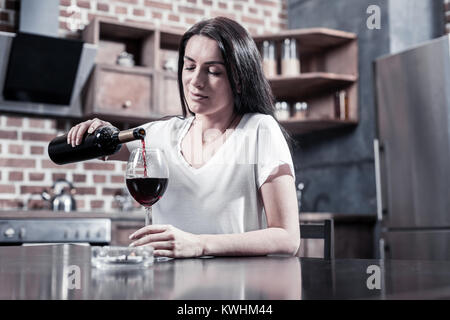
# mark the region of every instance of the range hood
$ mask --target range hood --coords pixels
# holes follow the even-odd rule
[[[95,45],[83,43],[79,40],[59,38],[58,34],[59,0],[21,0],[19,31],[17,34],[0,32],[0,87],[1,91],[0,104],[0,110],[13,112],[72,117],[80,117],[82,113],[82,96],[83,88],[94,66],[97,49]]]

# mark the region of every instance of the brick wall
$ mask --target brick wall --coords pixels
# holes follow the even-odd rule
[[[39,207],[44,205],[43,201],[35,200],[44,189],[49,189],[57,178],[64,178],[72,182],[77,190],[75,197],[79,210],[87,211],[115,209],[114,194],[124,188],[124,163],[92,161],[61,166],[54,165],[49,159],[47,153],[48,142],[54,137],[65,132],[73,125],[70,121],[2,114],[0,120],[0,209],[10,209],[21,208],[28,204]],[[60,34],[64,37],[79,38],[83,27],[96,15],[112,17],[122,21],[136,21],[185,29],[194,23],[204,18],[220,15],[231,17],[240,22],[253,33],[258,33],[270,31],[275,32],[286,27],[287,19],[285,0],[173,0],[60,0]],[[20,0],[0,0],[0,31],[17,32]],[[71,30],[71,26],[76,26],[75,30]]]

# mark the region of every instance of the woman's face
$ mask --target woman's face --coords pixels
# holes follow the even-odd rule
[[[184,94],[190,110],[195,114],[208,115],[226,113],[233,109],[234,105],[234,99],[221,52],[216,41],[210,38],[203,36],[196,35],[191,37],[188,41],[185,49],[184,64],[182,72],[182,78]]]

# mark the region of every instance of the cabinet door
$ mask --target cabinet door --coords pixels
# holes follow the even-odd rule
[[[181,115],[182,111],[179,92],[178,86],[177,75],[175,72],[167,72],[166,71],[158,73],[158,84],[159,102],[156,107],[155,112],[161,116],[176,115]]]
[[[152,116],[153,100],[153,84],[154,80],[153,76],[153,72],[146,70],[138,70],[115,67],[116,66],[105,66],[97,65],[94,76],[91,83],[89,99],[86,106],[87,114],[103,115],[119,117],[123,119],[131,118],[129,119],[149,118]]]

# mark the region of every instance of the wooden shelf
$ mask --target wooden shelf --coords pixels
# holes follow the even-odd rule
[[[345,44],[349,42],[357,39],[356,34],[342,31],[325,28],[306,28],[308,29],[287,30],[279,32],[275,34],[269,34],[255,35],[253,38],[256,43],[261,43],[266,40],[280,42],[287,38],[293,38],[297,40],[300,48],[300,53],[305,54],[310,54],[327,49]]]
[[[289,133],[296,135],[309,133],[317,131],[335,128],[346,127],[350,126],[354,126],[359,122],[352,120],[324,119],[306,119],[304,120],[291,119],[287,120],[281,120],[280,123]]]
[[[329,129],[356,125],[358,121],[358,55],[357,34],[325,28],[311,28],[306,29],[287,30],[272,34],[266,34],[254,36],[254,40],[261,50],[264,41],[273,41],[275,50],[275,63],[277,76],[269,77],[268,80],[277,101],[286,102],[292,107],[298,102],[303,102],[307,103],[308,108],[301,118],[295,117],[280,123],[292,134],[304,134]],[[282,43],[286,38],[295,39],[297,45],[296,49],[300,62],[299,74],[295,76],[282,76]],[[345,91],[346,95],[345,102],[345,119],[339,119],[338,109],[342,114],[342,109],[338,104],[340,100],[336,98],[336,94],[341,91]]]
[[[313,95],[315,95],[321,92],[332,91],[332,90],[337,91],[356,82],[357,80],[357,76],[331,73],[316,72],[314,73],[306,73],[288,77],[280,76],[273,77],[268,79],[275,97],[286,100],[301,100]]]

